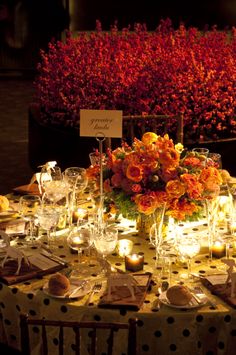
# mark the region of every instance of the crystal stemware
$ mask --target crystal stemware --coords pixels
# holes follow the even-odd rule
[[[108,268],[107,265],[106,257],[114,251],[116,247],[118,239],[118,230],[113,227],[105,226],[101,228],[99,228],[95,226],[93,233],[93,239],[94,245],[97,251],[101,257],[101,263],[102,269],[106,272]]]
[[[52,240],[51,231],[56,228],[57,225],[59,221],[60,215],[60,211],[52,206],[49,206],[43,205],[36,211],[38,225],[47,232],[47,244],[50,249],[52,246]]]
[[[36,241],[34,235],[33,237],[34,232],[35,222],[35,215],[36,211],[39,207],[41,204],[41,200],[39,196],[33,195],[24,195],[20,197],[18,209],[19,213],[23,218],[24,220],[28,222],[28,230],[26,239],[26,243],[31,244],[35,244]]]
[[[82,262],[82,252],[88,250],[91,246],[92,245],[91,232],[90,227],[88,223],[83,221],[79,221],[79,223],[77,224],[72,225],[71,229],[67,238],[67,242],[70,248],[77,251],[78,253],[78,266],[73,272],[73,276],[80,276],[85,273],[86,273],[87,269],[87,265],[85,261]]]
[[[88,182],[88,178],[86,173],[86,169],[79,167],[69,167],[71,168],[67,168],[64,172],[64,179],[68,185],[68,192],[69,190],[68,197],[68,204],[70,213],[69,218],[69,223],[72,224],[72,219],[73,211],[75,207],[75,201],[78,200],[78,196],[84,191],[87,186]]]
[[[180,277],[185,278],[187,277],[187,281],[189,281],[189,282],[193,279],[191,273],[191,264],[192,258],[196,256],[199,253],[200,249],[200,242],[197,237],[193,236],[189,236],[183,235],[185,236],[180,236],[180,237],[177,243],[178,247],[178,250],[180,254],[180,257],[187,261],[187,275],[185,274],[180,275],[182,276]]]

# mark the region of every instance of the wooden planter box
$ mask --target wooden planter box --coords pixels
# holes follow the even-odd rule
[[[35,104],[31,104],[29,107],[28,124],[28,148],[29,164],[33,170],[37,170],[37,167],[48,161],[57,161],[58,164],[63,170],[68,167],[74,166],[87,167],[90,165],[89,154],[94,148],[98,148],[98,144],[95,138],[84,137],[80,137],[78,132],[68,131],[58,128],[51,127],[44,125],[40,122],[40,110],[39,106]]]
[[[31,104],[29,108],[29,153],[29,162],[32,169],[36,170],[38,166],[43,164],[48,161],[52,160],[56,160],[59,166],[63,169],[70,166],[76,166],[87,167],[90,165],[89,154],[94,148],[98,148],[98,144],[95,138],[80,137],[78,132],[74,131],[69,132],[63,129],[56,128],[43,125],[40,120],[40,110],[39,106],[35,104]],[[191,150],[194,147],[206,147],[212,152],[221,153],[223,168],[228,170],[232,176],[236,176],[236,160],[235,156],[236,152],[236,138],[230,138],[216,141],[210,141],[198,143],[184,143],[184,146]],[[120,139],[118,139],[116,144],[114,146],[120,146]]]

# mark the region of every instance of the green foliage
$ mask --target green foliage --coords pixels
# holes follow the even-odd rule
[[[136,206],[132,200],[131,201],[131,196],[122,191],[117,191],[116,193],[115,189],[111,194],[110,198],[115,204],[119,212],[120,215],[121,213],[123,217],[126,218],[133,220],[135,220],[139,214],[137,210]]]

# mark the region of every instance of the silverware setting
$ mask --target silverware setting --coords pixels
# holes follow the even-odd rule
[[[152,309],[156,309],[156,310],[158,309],[159,311],[161,304],[160,300],[159,298],[162,293],[166,291],[169,287],[169,283],[167,281],[163,281],[159,287],[158,288],[159,297],[155,300],[154,301],[152,305]]]
[[[78,291],[83,290],[87,282],[86,281],[82,281],[82,283],[71,292],[72,291],[67,292],[65,296],[65,297],[69,297],[71,298],[76,297],[76,293],[77,295]]]
[[[87,304],[91,303],[93,297],[95,293],[99,293],[102,287],[102,283],[95,283],[89,296],[86,302],[85,301],[85,305],[89,305]]]
[[[65,260],[56,255],[52,254],[50,251],[43,248],[41,254],[60,264],[65,266],[68,265],[68,262]]]

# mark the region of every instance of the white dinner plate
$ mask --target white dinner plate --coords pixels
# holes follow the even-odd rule
[[[6,211],[0,212],[0,217],[1,221],[3,219],[7,219],[16,217],[18,213],[16,212],[18,211],[8,210]]]
[[[199,302],[196,301],[194,297],[191,299],[189,303],[183,306],[181,306],[175,305],[170,303],[166,295],[166,291],[160,294],[159,299],[161,303],[167,306],[178,309],[188,309],[197,308],[202,306],[206,304],[208,300],[207,297],[201,297],[201,301]]]
[[[69,299],[79,298],[84,296],[90,292],[91,290],[91,283],[88,281],[84,281],[80,280],[82,281],[77,281],[76,286],[75,284],[71,284],[70,289],[66,294],[62,296],[58,296],[50,293],[48,286],[48,283],[45,284],[43,288],[44,293],[47,294],[47,295],[55,298],[64,299],[68,298]],[[76,288],[80,286],[83,282],[83,286],[75,292]]]

